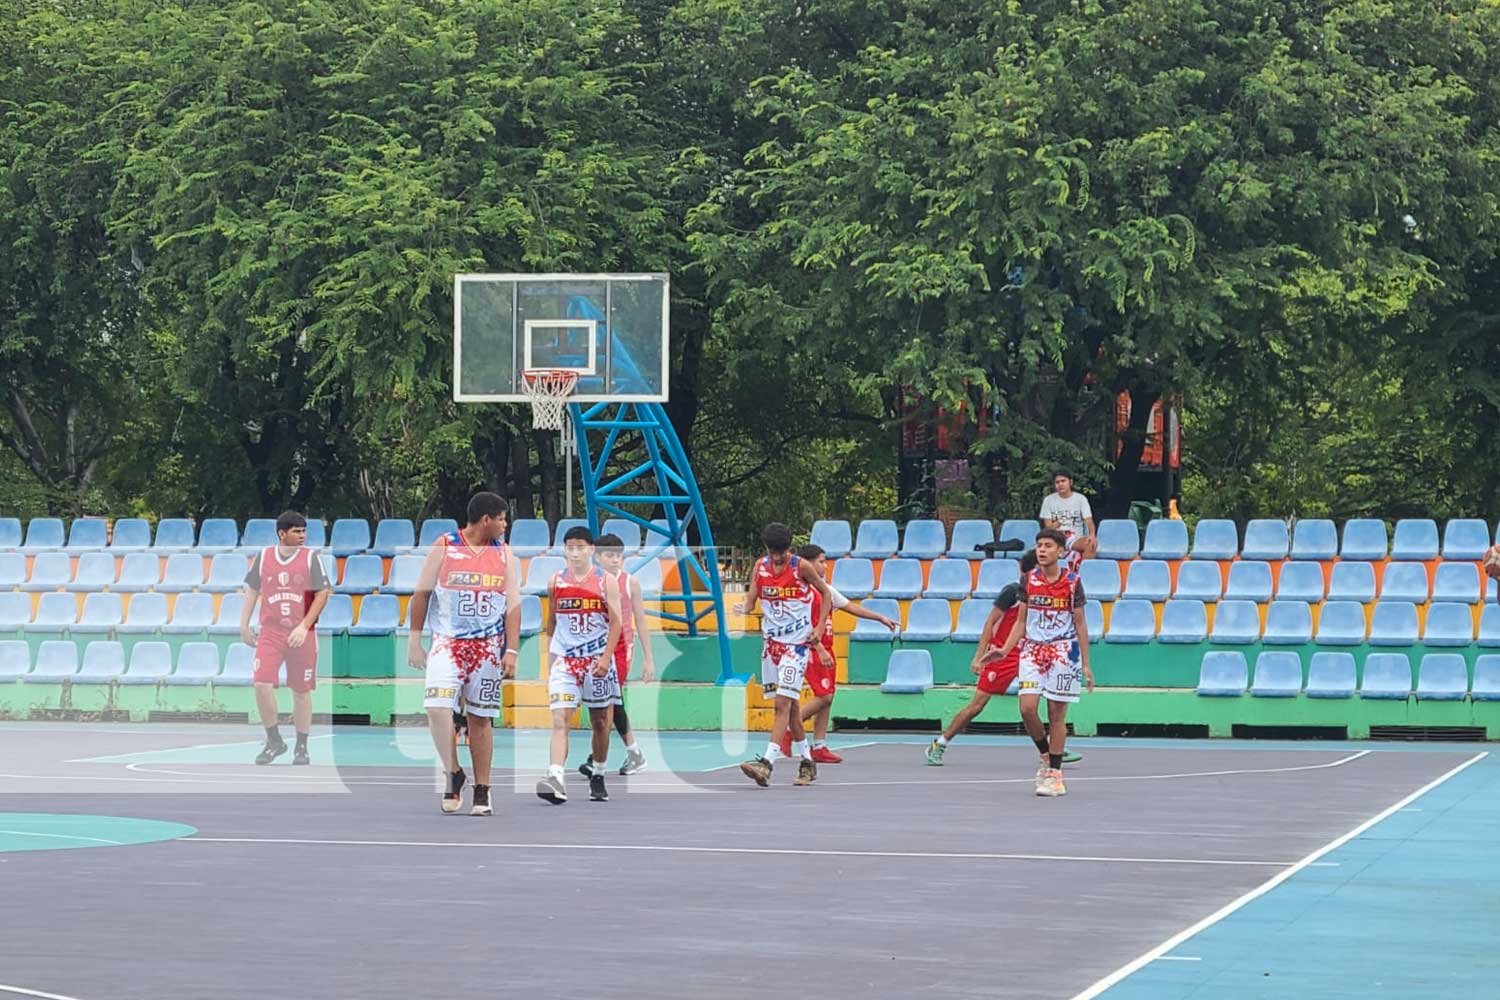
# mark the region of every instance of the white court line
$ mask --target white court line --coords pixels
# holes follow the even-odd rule
[[[193,842],[227,844],[454,848],[475,848],[492,850],[601,851],[833,857],[928,859],[937,860],[995,860],[1196,866],[1261,867],[1282,867],[1294,863],[1286,860],[1159,858],[1117,856],[1055,855],[1008,853],[926,852],[748,848],[674,845],[649,845],[469,842],[452,842],[216,837],[193,836],[179,839],[182,843]]]
[[[1156,961],[1202,962],[1201,957],[1181,956],[1160,956]]]
[[[1301,871],[1318,863],[1320,859],[1351,841],[1437,787],[1489,755],[1488,751],[1478,753],[1332,841],[1275,875],[1259,886],[1234,900],[1108,975],[1074,996],[1070,1000],[1093,1000],[1143,967],[1267,893]]]
[[[27,836],[69,840],[76,841],[86,841],[116,846],[124,846],[123,842],[113,840],[76,835],[55,834],[27,831],[4,830],[0,828],[0,835]]]
[[[255,739],[213,743],[206,743],[162,748],[112,755],[64,760],[64,763],[111,763],[152,754],[167,754],[200,749],[220,749],[243,746],[259,746],[266,742],[262,739]],[[331,739],[336,735],[328,733],[310,736],[308,741]]]
[[[0,984],[0,993],[4,993],[47,1000],[79,1000],[79,998],[52,993],[28,989],[16,986]]]

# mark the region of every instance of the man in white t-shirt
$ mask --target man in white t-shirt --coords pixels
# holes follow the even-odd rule
[[[1073,569],[1084,559],[1093,557],[1097,550],[1094,521],[1091,507],[1086,497],[1074,491],[1072,476],[1060,470],[1053,477],[1055,492],[1047,496],[1042,503],[1039,516],[1043,527],[1061,530],[1068,539],[1068,564]]]

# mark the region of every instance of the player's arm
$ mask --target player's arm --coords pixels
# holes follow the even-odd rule
[[[630,580],[632,613],[634,620],[635,632],[641,643],[642,651],[642,680],[648,683],[654,680],[655,672],[651,639],[648,629],[648,620],[643,604],[643,590],[638,579],[632,576]]]
[[[616,588],[605,586],[603,590],[609,625],[608,633],[603,649],[593,667],[592,673],[597,677],[605,676],[609,671],[613,670],[614,652],[619,642],[623,629],[623,618]]]
[[[1086,615],[1086,598],[1081,579],[1075,588],[1073,616],[1079,647],[1081,665],[1088,693],[1092,693],[1095,685],[1090,663],[1090,649]]]
[[[894,632],[900,629],[899,623],[882,614],[869,610],[857,601],[851,601],[839,610],[844,610],[854,617],[878,622]]]
[[[1056,516],[1056,511],[1053,504],[1049,498],[1043,500],[1038,516],[1043,528],[1057,529],[1061,523]]]
[[[315,593],[312,601],[303,619],[290,634],[287,641],[290,648],[299,648],[304,644],[308,635],[314,627],[332,594],[332,584],[325,574],[321,558],[314,554],[309,558],[313,568],[310,581]]]
[[[992,607],[983,625],[976,650],[971,662],[971,671],[976,675],[980,672],[984,659],[984,655],[989,648],[990,640],[994,632],[999,626],[1004,614],[998,607]]]
[[[431,598],[444,555],[444,542],[435,542],[427,556],[415,586],[409,606],[409,623],[410,629],[407,654],[408,664],[417,669],[426,669],[426,653],[422,645],[422,633],[425,626]]]
[[[798,569],[801,579],[817,590],[821,598],[819,618],[814,625],[809,641],[813,646],[820,643],[831,616],[833,600],[832,592],[820,573],[807,560],[799,560]]]
[[[519,656],[521,609],[522,601],[518,573],[511,570],[520,566],[519,560],[514,557],[509,546],[502,543],[503,557],[507,568],[505,586],[506,611],[504,620],[505,636],[505,652],[502,658],[502,676],[508,680],[515,677]]]
[[[259,595],[258,582],[260,578],[261,562],[261,554],[256,554],[244,580],[245,587],[239,626],[240,637],[242,642],[252,647],[256,645],[256,638],[250,627],[250,623]]]
[[[741,615],[747,615],[752,614],[757,601],[760,595],[760,584],[758,572],[753,568],[748,591],[745,598],[734,610]]]
[[[997,651],[992,651],[982,657],[985,662],[1003,659],[1009,655],[1021,641],[1024,636],[1026,620],[1026,614],[1024,608],[1017,615],[1016,620],[1010,634],[1006,639],[1002,647]]]

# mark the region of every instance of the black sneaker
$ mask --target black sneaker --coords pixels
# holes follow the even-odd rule
[[[798,773],[792,784],[799,786],[809,785],[816,780],[817,772],[816,764],[811,759],[803,758],[799,761]]]
[[[461,809],[462,801],[462,789],[466,781],[466,773],[460,769],[448,775],[448,790],[442,797],[440,803],[441,810],[446,814],[453,814]]]
[[[281,740],[273,741],[268,740],[261,751],[255,759],[255,764],[263,766],[269,764],[278,757],[285,754],[288,750],[287,744]]]
[[[310,759],[308,750],[305,745],[298,745],[295,749],[292,764],[299,766],[305,766],[310,765]]]
[[[585,760],[577,769],[579,774],[587,778],[592,778],[595,772],[592,757],[588,756]]]
[[[559,777],[549,774],[538,782],[536,786],[536,793],[538,797],[554,805],[560,805],[566,803],[567,799],[566,789],[563,780]]]
[[[605,784],[604,776],[602,772],[594,772],[589,779],[590,799],[593,801],[607,801],[609,797]]]
[[[470,816],[492,816],[492,810],[489,797],[490,786],[475,784],[473,790],[473,800],[470,812]]]

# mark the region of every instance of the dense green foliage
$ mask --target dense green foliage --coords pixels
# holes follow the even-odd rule
[[[292,505],[328,515],[449,514],[480,483],[515,495],[523,512],[557,513],[560,457],[517,408],[451,403],[451,275],[456,271],[666,270],[674,274],[672,406],[723,535],[742,541],[759,521],[892,512],[902,398],[973,414],[956,449],[974,458],[976,504],[998,513],[1032,509],[1050,467],[1066,462],[1111,513],[1154,488],[1139,475],[1140,427],[1126,433],[1118,462],[1108,432],[1120,392],[1141,416],[1163,395],[1182,394],[1186,432],[1185,509],[1201,515],[1494,515],[1500,496],[1500,7],[1486,0],[1357,0],[1335,5],[1268,0],[401,0],[21,0],[0,36],[0,509],[254,515]]]

